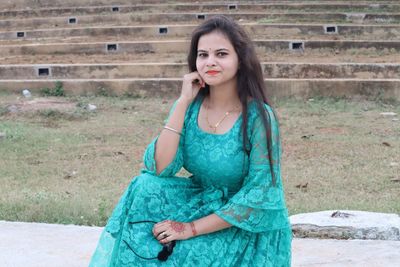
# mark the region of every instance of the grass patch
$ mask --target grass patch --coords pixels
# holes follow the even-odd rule
[[[0,142],[0,177],[2,185],[0,189],[0,220],[45,222],[52,223],[71,223],[81,225],[104,225],[113,208],[133,177],[139,174],[142,164],[142,157],[146,146],[160,131],[174,99],[119,97],[92,97],[63,98],[77,103],[77,109],[91,103],[98,107],[97,113],[84,119],[71,119],[65,114],[47,110],[35,115],[25,113],[10,117],[4,114],[0,121],[0,131],[7,134]],[[281,126],[283,155],[282,160],[282,178],[285,188],[286,200],[290,214],[331,209],[350,209],[400,213],[400,184],[390,180],[399,177],[400,167],[393,163],[400,163],[400,122],[379,114],[390,111],[400,114],[400,103],[363,100],[354,101],[337,98],[315,98],[311,101],[288,99],[277,100],[275,105],[278,113]],[[56,121],[58,127],[49,127],[37,122],[42,119]],[[0,108],[17,95],[1,95]]]
[[[56,81],[55,83],[55,87],[53,88],[42,88],[40,91],[43,96],[65,96],[65,94],[62,82],[60,81]]]
[[[89,118],[90,114],[94,114],[93,113],[89,113],[84,107],[83,107],[73,110],[75,111],[69,112],[62,111],[55,109],[48,109],[40,110],[33,114],[33,116],[37,116],[41,118],[54,121],[71,120],[84,120]]]

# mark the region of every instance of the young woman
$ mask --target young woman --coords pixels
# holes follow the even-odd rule
[[[184,76],[181,93],[171,109],[162,131],[148,146],[144,155],[145,168],[132,181],[114,210],[101,236],[90,266],[257,266],[286,267],[291,265],[291,247],[292,233],[285,202],[280,173],[280,163],[281,151],[277,118],[266,97],[262,70],[250,40],[242,28],[229,18],[216,15],[194,29],[188,59],[190,73]],[[175,174],[183,167],[191,173],[191,177],[179,177]]]

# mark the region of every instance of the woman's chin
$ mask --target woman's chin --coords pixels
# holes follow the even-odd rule
[[[208,79],[204,81],[206,82],[205,83],[210,86],[218,86],[220,83],[220,81],[210,80],[212,79]]]

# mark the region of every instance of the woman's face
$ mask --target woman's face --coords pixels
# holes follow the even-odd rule
[[[206,83],[211,86],[217,86],[231,82],[236,78],[236,76],[239,64],[237,55],[234,48],[228,38],[222,33],[218,31],[214,31],[201,36],[198,43],[198,47],[196,63],[197,71]]]

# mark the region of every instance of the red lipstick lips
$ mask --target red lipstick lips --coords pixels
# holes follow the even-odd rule
[[[219,73],[219,71],[212,70],[205,72],[209,75],[215,75]]]

